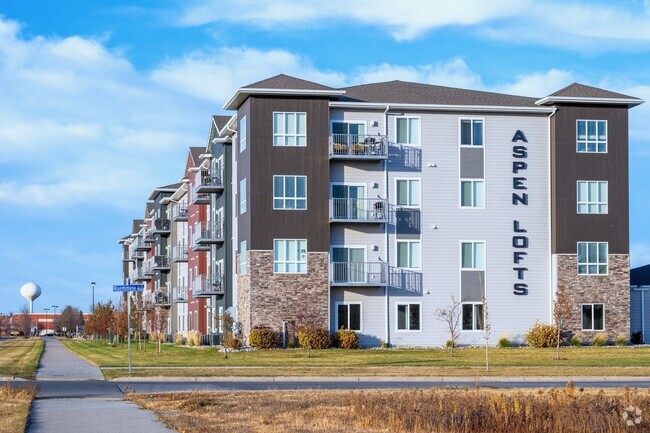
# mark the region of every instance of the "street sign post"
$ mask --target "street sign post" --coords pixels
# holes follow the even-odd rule
[[[113,285],[113,292],[124,292],[128,293],[127,298],[127,336],[128,358],[128,370],[129,376],[131,373],[131,325],[130,321],[131,309],[131,292],[142,292],[144,289],[144,285],[140,285],[136,284],[132,285],[129,279],[127,279],[127,285]]]

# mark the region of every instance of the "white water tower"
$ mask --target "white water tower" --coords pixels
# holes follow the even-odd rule
[[[34,313],[33,312],[33,301],[37,299],[41,295],[42,291],[39,285],[33,282],[29,282],[20,287],[20,292],[21,296],[22,296],[30,302],[30,314]]]

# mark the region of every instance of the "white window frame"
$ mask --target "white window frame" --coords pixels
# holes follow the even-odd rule
[[[239,251],[240,259],[240,275],[246,275],[247,273],[247,259],[246,255],[247,251],[247,241],[245,240],[240,242],[240,247]]]
[[[422,252],[422,238],[418,239],[396,239],[395,244],[395,254],[396,268],[408,270],[422,270],[422,259],[423,261]],[[419,244],[420,250],[420,267],[399,267],[399,259],[398,255],[399,249],[399,243],[415,243]],[[409,244],[408,255],[408,261],[411,265],[411,250]]]
[[[424,317],[422,309],[422,302],[399,301],[395,303],[395,328],[396,332],[405,333],[422,333],[423,327],[423,319]],[[419,305],[419,329],[410,329],[410,305]],[[398,317],[399,313],[399,307],[405,305],[407,306],[407,322],[406,320],[407,329],[399,329],[399,321]]]
[[[460,190],[459,191],[459,207],[462,209],[486,209],[485,201],[486,203],[485,180],[483,179],[473,179],[461,178],[459,185]],[[471,182],[472,186],[471,191],[471,196],[472,206],[467,206],[463,205],[462,195],[463,191],[462,184],[463,186],[463,182]],[[483,183],[483,202],[481,206],[475,206],[474,203],[475,202],[474,185],[476,183]]]
[[[460,117],[458,120],[458,139],[459,147],[468,148],[485,148],[486,140],[486,122],[485,118],[471,117]],[[481,145],[476,145],[472,144],[474,140],[474,132],[473,125],[475,121],[479,121],[483,123],[482,124],[483,134],[482,133],[483,140]],[[462,144],[462,121],[471,121],[470,140],[470,144]]]
[[[247,144],[247,118],[248,117],[244,116],[239,120],[239,128],[238,135],[239,145],[239,149],[240,153],[246,150]]]
[[[463,271],[471,270],[472,271],[486,271],[487,265],[487,242],[484,240],[461,240],[459,244],[459,258],[460,270]],[[463,267],[463,244],[468,244],[466,243],[472,244],[472,267],[468,268]],[[475,245],[478,244],[484,244],[484,267],[476,267],[476,262]]]
[[[276,210],[302,211],[307,210],[307,187],[308,189],[307,180],[307,176],[303,175],[273,175],[273,209]],[[288,197],[286,194],[286,178],[293,177],[294,179],[294,185],[297,185],[297,178],[305,178],[305,195],[304,199],[305,203],[305,208],[296,208],[298,207],[290,208],[286,207],[286,200],[294,200],[297,204],[297,200],[303,200],[303,198],[296,195],[293,197]],[[283,196],[276,196],[275,185],[275,180],[280,177],[283,178]],[[276,207],[275,200],[283,200],[284,207]]]
[[[602,120],[592,119],[577,119],[576,122],[575,136],[576,140],[576,153],[598,153],[607,154],[609,147],[608,143],[609,129],[608,121],[603,119]],[[585,122],[585,130],[588,138],[587,126],[590,121],[596,122],[596,151],[588,151],[588,143],[595,141],[586,139],[584,140],[578,140],[578,126],[579,122]],[[598,122],[604,122],[606,130],[605,138],[604,142],[598,139]],[[605,151],[598,151],[598,143],[604,143]],[[579,143],[584,141],[585,145],[585,150],[579,150]]]
[[[307,112],[290,112],[274,111],[272,120],[273,134],[273,146],[282,147],[307,147]],[[296,129],[295,133],[287,133],[286,128],[286,114],[296,114]],[[276,114],[281,114],[283,119],[283,133],[275,133],[275,122]],[[305,130],[304,134],[297,134],[298,123],[298,115],[305,115]],[[293,145],[287,144],[287,137],[295,137],[296,144]],[[284,144],[276,144],[276,137],[282,137]],[[298,138],[303,136],[305,144],[300,146]]]
[[[273,239],[273,274],[308,274],[308,269],[307,267],[308,263],[308,246],[307,239]],[[296,260],[294,261],[285,260],[280,262],[275,260],[276,252],[276,242],[281,242],[284,248],[286,249],[286,241],[295,241],[297,250],[296,253]],[[276,264],[291,264],[291,263],[295,264],[296,272],[282,271],[276,271]],[[300,250],[299,245],[300,242],[304,242],[305,253],[304,262],[301,258]],[[304,263],[304,271],[298,271],[299,265]]]
[[[240,199],[239,202],[240,206],[239,207],[240,215],[244,214],[247,210],[247,180],[248,179],[244,178],[240,181],[239,195]]]
[[[595,331],[593,332],[605,331],[606,327],[606,318],[605,303],[586,303],[580,304],[580,312],[581,330],[584,331]],[[590,306],[592,311],[592,325],[591,329],[583,328],[583,306]],[[595,324],[594,307],[596,305],[602,305],[603,318],[602,323],[603,321],[603,329],[594,329]]]
[[[420,209],[422,206],[422,183],[421,178],[415,177],[408,178],[396,178],[394,183],[395,189],[395,203],[398,208],[411,209]],[[400,181],[407,181],[407,199],[408,205],[399,205],[398,194],[399,188],[398,186]],[[410,182],[419,182],[419,195],[418,199],[419,203],[418,205],[413,205],[413,198],[411,195]]]
[[[576,184],[576,189],[577,211],[578,214],[602,214],[600,215],[608,214],[609,207],[608,202],[609,194],[608,181],[596,181],[578,180]],[[587,196],[589,196],[590,184],[597,184],[597,192],[598,196],[597,201],[580,201],[580,186],[582,183],[586,183],[587,192]],[[605,201],[600,201],[600,187],[603,183],[605,186],[607,198]],[[593,205],[597,206],[598,212],[589,212],[589,205]],[[580,212],[580,205],[586,206],[587,212]],[[600,206],[605,206],[607,210],[606,212],[600,212]]]
[[[339,315],[338,311],[340,305],[344,305],[348,306],[347,313],[347,318],[348,326],[347,330],[350,330],[349,326],[350,322],[350,310],[349,305],[359,305],[360,314],[359,323],[361,328],[357,330],[351,330],[355,332],[362,333],[363,331],[363,303],[359,301],[354,301],[352,302],[335,302],[335,325],[337,326],[336,331],[337,331],[341,328],[338,328],[339,319]]]
[[[461,313],[460,322],[461,332],[483,332],[485,328],[480,328],[478,327],[476,311],[476,306],[480,305],[484,305],[483,302],[461,302]],[[472,305],[472,329],[463,329],[463,305]],[[485,320],[485,311],[483,311],[483,320]]]
[[[400,116],[394,116],[394,140],[396,144],[415,147],[422,147],[422,120],[421,116],[411,115],[402,115]],[[417,143],[399,143],[398,138],[398,131],[397,129],[398,119],[407,119],[407,121],[411,119],[417,119],[419,122],[419,132],[420,142],[416,144]],[[409,133],[407,129],[407,141],[411,141],[411,138]]]
[[[609,275],[609,247],[608,242],[589,241],[585,242],[577,242],[576,256],[577,266],[577,274],[583,276],[605,276]],[[589,244],[597,244],[597,248],[598,262],[589,262]],[[586,257],[587,261],[583,263],[580,263],[579,258],[579,249],[581,244],[586,244]],[[600,244],[607,244],[607,254],[605,263],[600,262]],[[589,273],[589,266],[596,266],[598,270],[601,265],[605,265],[607,272],[605,273],[600,273],[599,271],[596,273]],[[587,272],[582,274],[580,271],[580,266],[586,266]]]

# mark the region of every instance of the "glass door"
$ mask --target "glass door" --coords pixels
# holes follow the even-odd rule
[[[365,186],[339,185],[332,185],[332,194],[335,219],[358,219],[363,216],[363,212],[365,211]]]
[[[365,248],[361,247],[333,247],[332,252],[334,271],[334,283],[360,283],[365,282]]]

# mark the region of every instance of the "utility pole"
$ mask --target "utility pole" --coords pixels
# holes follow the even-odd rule
[[[92,290],[92,312],[94,312],[95,306],[95,287],[96,283],[95,282],[91,282]]]
[[[44,308],[45,312],[45,336],[47,336],[48,332],[48,313],[50,309],[51,308]],[[37,328],[38,330],[38,325]]]

